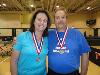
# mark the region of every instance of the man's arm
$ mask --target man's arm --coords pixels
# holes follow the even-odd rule
[[[87,75],[88,68],[89,62],[89,54],[88,53],[84,53],[81,57],[81,75]]]
[[[16,37],[13,37],[13,44],[16,44]]]

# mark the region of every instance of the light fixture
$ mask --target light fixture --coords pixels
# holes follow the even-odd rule
[[[4,3],[1,5],[6,6],[6,4]]]
[[[89,7],[85,8],[88,10],[93,10],[95,8]]]
[[[55,6],[58,8],[59,8],[59,5]]]
[[[34,7],[34,5],[29,5],[32,7]]]
[[[89,9],[88,10],[92,7],[88,7],[85,9]]]

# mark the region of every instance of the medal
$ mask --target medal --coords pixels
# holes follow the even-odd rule
[[[65,46],[64,48],[65,41],[68,33],[68,26],[65,31],[64,36],[62,39],[63,40],[59,40],[61,39],[58,34],[57,29],[56,31],[56,35],[58,42],[59,47],[60,45],[60,49],[57,51],[61,54],[65,53],[65,48],[64,50]]]
[[[39,62],[40,62],[40,57],[37,57],[36,61]]]
[[[64,36],[61,42],[61,40],[60,40],[57,30],[56,31],[56,35],[58,42],[58,44],[60,47],[61,48],[64,46],[65,42],[68,32],[68,26],[64,34]]]
[[[37,51],[38,57],[36,59],[37,62],[40,62],[40,56],[39,56],[42,50],[43,40],[43,36],[41,39],[40,45],[38,44],[35,33],[32,34],[34,35],[32,35],[34,43],[36,48],[36,53]]]

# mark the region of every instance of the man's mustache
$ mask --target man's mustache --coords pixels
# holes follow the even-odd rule
[[[64,25],[64,23],[58,23],[58,25]]]

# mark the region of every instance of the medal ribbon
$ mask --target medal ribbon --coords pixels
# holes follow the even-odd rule
[[[43,37],[41,38],[40,47],[39,47],[36,37],[35,33],[33,33],[32,37],[35,45],[37,54],[39,55],[41,53],[42,49],[43,41]]]
[[[60,43],[60,38],[56,29],[56,35],[58,42],[58,43],[61,49],[63,46],[64,46],[66,37],[67,37],[68,31],[68,26],[67,29],[65,31],[64,36],[61,42]]]

